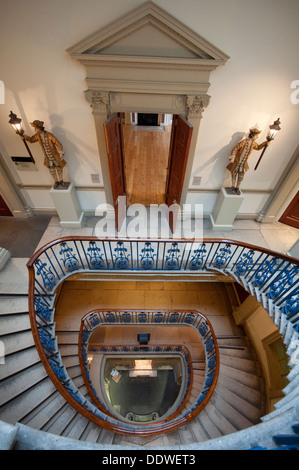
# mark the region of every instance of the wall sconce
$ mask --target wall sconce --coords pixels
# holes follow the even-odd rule
[[[278,118],[271,126],[270,124],[268,131],[267,136],[266,138],[268,142],[273,141],[275,137],[279,130],[281,130],[280,125],[280,118]],[[262,158],[266,150],[267,146],[265,146],[254,169],[255,170],[257,169]]]
[[[26,141],[24,137],[23,138],[24,131],[22,127],[22,119],[18,118],[16,114],[15,114],[11,111],[9,115],[10,120],[8,121],[12,126],[16,132],[16,134],[20,135],[30,157],[30,159],[34,164],[35,162],[35,161],[33,157]]]

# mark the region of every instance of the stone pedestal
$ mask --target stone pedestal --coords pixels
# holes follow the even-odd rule
[[[57,189],[51,188],[50,193],[52,199],[60,219],[60,223],[61,227],[68,228],[75,228],[82,227],[83,223],[83,213],[81,209],[76,190],[72,182],[67,189]]]
[[[217,198],[215,206],[211,215],[210,214],[210,219],[212,230],[219,230],[224,231],[233,229],[233,223],[241,205],[244,199],[244,195],[240,192],[240,195],[234,194],[229,194],[225,187],[221,189]]]
[[[289,250],[287,253],[291,257],[299,259],[299,238]]]

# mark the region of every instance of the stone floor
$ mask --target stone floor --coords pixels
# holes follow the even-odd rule
[[[30,257],[34,253],[35,249],[47,228],[49,223],[51,220],[51,216],[43,215],[28,219],[20,219],[12,217],[0,217],[0,246],[10,252],[13,257],[19,258]]]
[[[279,223],[264,224],[251,220],[235,220],[233,230],[220,232],[212,230],[208,219],[203,219],[197,232],[196,237],[231,239],[241,241],[275,251],[286,253],[292,247],[299,237],[299,230],[289,226]],[[79,235],[86,236],[103,236],[102,232],[103,225],[99,217],[90,217],[86,218],[84,227],[75,229],[61,228],[58,217],[53,216],[38,245],[39,247],[50,241],[63,236]],[[151,235],[155,237],[169,238],[171,235],[166,224],[152,227],[146,232],[142,229],[135,235],[141,237]],[[134,235],[132,228],[133,218],[128,218],[126,226],[127,232],[123,231],[124,235]],[[107,231],[104,236],[115,236],[115,232],[112,225],[108,224]]]

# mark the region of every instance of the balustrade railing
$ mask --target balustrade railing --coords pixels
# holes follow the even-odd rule
[[[87,401],[80,393],[69,378],[61,360],[55,335],[54,310],[55,291],[61,282],[75,273],[86,272],[104,273],[110,271],[149,273],[153,272],[186,274],[190,276],[200,273],[218,272],[229,276],[241,284],[249,292],[255,295],[276,322],[281,323],[291,337],[294,331],[298,331],[299,321],[299,261],[286,255],[232,240],[207,239],[201,240],[121,239],[101,239],[94,237],[78,237],[63,237],[50,243],[36,252],[27,264],[29,272],[29,309],[32,332],[42,361],[49,375],[58,389],[75,408],[91,420],[115,432],[126,433],[149,433],[150,427],[139,426],[137,431],[126,423],[120,423]],[[195,409],[191,409],[188,413],[167,423],[155,425],[155,433],[164,432],[184,424],[194,417]],[[161,312],[155,312],[155,325],[165,318]],[[128,312],[123,312],[122,322],[127,322]]]
[[[179,413],[186,403],[190,395],[193,381],[192,364],[189,350],[183,345],[149,345],[145,346],[137,345],[113,345],[85,344],[81,344],[81,348],[79,347],[80,364],[83,378],[93,402],[97,404],[98,408],[102,410],[109,415],[118,417],[116,413],[110,413],[111,406],[107,405],[107,400],[103,400],[101,396],[105,395],[103,391],[104,385],[101,380],[99,380],[101,392],[97,393],[96,387],[91,378],[90,371],[90,367],[88,357],[97,353],[103,357],[114,355],[130,356],[134,358],[138,355],[148,355],[152,358],[156,356],[165,358],[167,356],[179,356],[183,362],[183,383],[179,395],[179,400],[175,405],[175,410],[171,407],[172,412],[167,414],[168,421],[172,419]],[[124,418],[119,416],[120,420]]]
[[[207,403],[215,388],[217,381],[219,369],[219,353],[216,338],[211,325],[207,318],[202,314],[196,311],[164,311],[128,310],[124,311],[114,310],[97,310],[87,314],[82,320],[79,337],[79,354],[83,377],[86,379],[86,384],[96,403],[98,403],[100,409],[105,410],[105,405],[99,398],[96,393],[89,375],[88,358],[89,339],[91,335],[98,326],[103,325],[127,324],[134,325],[172,325],[177,324],[191,326],[198,332],[204,348],[206,368],[205,369],[205,376],[201,390],[191,407],[184,412],[183,416],[190,417],[185,419],[189,421],[192,414],[192,420]],[[191,391],[192,381],[192,365],[189,353],[183,345],[173,346],[169,345],[164,347],[164,352],[173,352],[175,349],[183,358],[187,375],[184,393],[175,413],[174,413],[164,421],[170,421],[182,409],[188,398]],[[147,348],[157,352],[162,352],[162,345],[156,345],[154,346],[142,347],[143,353]],[[106,347],[102,346],[103,354],[105,351]],[[139,346],[135,346],[135,351],[139,350]]]

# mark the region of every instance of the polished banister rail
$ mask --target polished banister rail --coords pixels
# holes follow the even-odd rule
[[[121,324],[126,325],[185,325],[193,327],[198,333],[201,339],[204,348],[205,356],[205,376],[201,389],[193,403],[183,414],[187,422],[195,418],[206,405],[210,399],[216,386],[219,372],[219,351],[216,338],[211,324],[207,318],[201,313],[193,310],[177,310],[173,311],[157,310],[112,310],[98,309],[88,313],[82,318],[79,336],[79,355],[82,374],[90,394],[98,405],[99,409],[105,412],[105,407],[98,397],[93,387],[89,376],[87,360],[89,339],[94,330],[101,325],[117,325]],[[191,360],[188,353],[184,359],[188,370],[189,382],[180,405],[176,411],[169,417],[164,420],[165,423],[173,420],[173,427],[176,429],[177,425],[174,419],[183,407],[190,395],[192,384],[192,370]],[[162,345],[153,345],[152,348],[160,349]],[[185,346],[180,346],[180,353],[184,350]],[[147,425],[153,427],[152,422]],[[156,432],[157,425],[152,432]],[[140,426],[136,422],[135,426]],[[143,347],[143,352],[146,348],[147,347]],[[151,431],[147,430],[147,434]],[[135,428],[131,430],[134,432]]]
[[[49,243],[36,252],[29,261],[27,265],[29,272],[29,311],[32,330],[35,342],[42,361],[50,377],[65,398],[83,415],[109,429],[124,434],[131,433],[130,426],[106,416],[83,397],[70,380],[62,363],[55,336],[54,311],[54,301],[56,289],[62,281],[75,273],[86,271],[104,273],[108,271],[121,271],[125,273],[136,271],[147,273],[155,272],[189,274],[217,272],[227,275],[241,284],[247,291],[256,296],[272,317],[288,334],[290,339],[293,333],[298,331],[299,317],[299,282],[298,269],[299,261],[286,255],[232,240],[207,239],[201,240],[128,239],[87,237],[62,237]],[[156,433],[169,431],[174,428],[172,422],[157,426]],[[176,427],[186,424],[192,418],[191,414],[176,420]]]
[[[133,344],[120,345],[114,344],[90,344],[88,347],[88,355],[99,354],[103,356],[108,355],[114,355],[131,356],[136,357],[136,355],[144,354],[152,356],[167,356],[172,355],[179,356],[182,358],[185,368],[185,374],[183,388],[179,402],[175,407],[175,411],[167,415],[167,421],[169,421],[178,415],[189,399],[192,387],[193,378],[191,356],[189,350],[183,344],[169,345],[170,344],[149,345],[145,346]],[[80,346],[79,348],[80,365],[83,378],[93,402],[97,404],[98,408],[111,416],[117,417],[115,413],[111,413],[106,405],[107,400],[103,401],[97,392],[90,376],[89,362],[83,351],[80,355]],[[123,420],[123,416],[118,419]],[[160,418],[158,422],[162,422]]]

